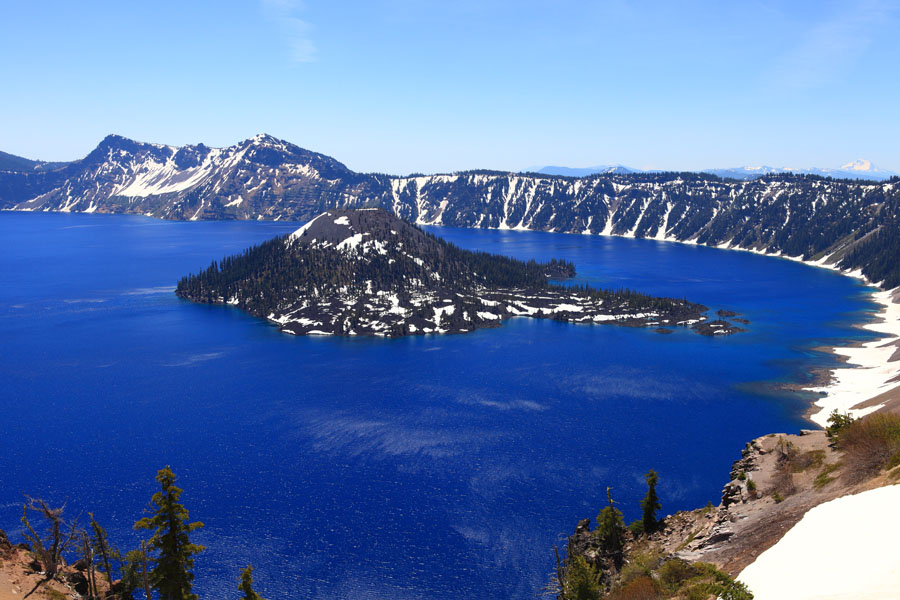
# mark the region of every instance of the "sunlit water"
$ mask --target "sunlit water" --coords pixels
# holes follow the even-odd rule
[[[552,572],[554,545],[582,518],[596,515],[609,485],[629,520],[636,518],[646,470],[657,469],[664,513],[717,502],[731,464],[746,441],[761,434],[805,428],[806,398],[775,391],[771,381],[803,381],[810,368],[834,363],[813,348],[864,335],[850,326],[874,308],[857,282],[824,270],[745,253],[642,240],[542,233],[439,229],[433,231],[463,246],[529,258],[574,260],[581,280],[604,287],[628,287],[739,311],[752,321],[747,334],[711,339],[683,330],[671,335],[607,325],[575,325],[521,318],[475,334],[387,339],[294,338],[235,309],[193,305],[172,294],[177,278],[249,245],[292,230],[298,224],[246,222],[168,222],[129,216],[1,213],[0,218],[0,337],[4,353],[0,362],[0,526],[18,538],[22,492],[67,504],[67,515],[91,510],[123,550],[138,545],[132,526],[155,491],[154,474],[167,463],[177,472],[191,516],[207,524],[195,537],[208,548],[196,561],[196,586],[202,598],[234,598],[240,569],[252,562],[260,593],[267,598],[532,598]]]

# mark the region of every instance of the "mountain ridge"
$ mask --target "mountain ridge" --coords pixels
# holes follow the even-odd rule
[[[772,174],[741,182],[703,173],[611,173],[579,178],[480,170],[445,174],[398,176],[356,173],[337,160],[261,133],[226,148],[210,148],[201,144],[179,148],[109,136],[85,158],[53,171],[33,173],[0,172],[0,208],[16,210],[125,213],[180,220],[243,219],[305,221],[329,209],[381,207],[408,221],[422,225],[531,230],[626,236],[744,249],[817,261],[849,270],[860,270],[869,280],[890,288],[900,285],[900,252],[895,252],[900,235],[900,178],[877,182],[826,178],[814,175]]]

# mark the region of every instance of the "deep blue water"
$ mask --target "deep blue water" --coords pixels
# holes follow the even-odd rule
[[[252,562],[260,593],[266,598],[532,598],[552,571],[552,547],[584,517],[597,515],[610,485],[628,520],[636,518],[646,470],[658,470],[664,513],[717,501],[731,464],[746,441],[761,434],[805,428],[806,399],[775,390],[769,381],[802,381],[812,367],[834,363],[811,348],[865,335],[850,326],[874,308],[857,282],[821,269],[745,253],[651,241],[542,233],[434,229],[459,245],[530,258],[562,257],[575,261],[581,280],[607,287],[629,287],[739,311],[752,321],[749,332],[720,340],[682,331],[666,336],[647,330],[514,319],[501,328],[462,335],[383,340],[291,337],[232,308],[192,305],[171,293],[179,276],[207,266],[211,260],[297,227],[287,223],[167,222],[128,216],[1,213],[0,218],[0,386],[0,528],[17,534],[23,492],[66,504],[69,514],[92,510],[124,550],[137,544],[131,528],[155,491],[154,474],[167,463],[177,472],[191,516],[207,524],[195,537],[209,549],[196,560],[196,585],[203,598],[234,598],[240,569]]]

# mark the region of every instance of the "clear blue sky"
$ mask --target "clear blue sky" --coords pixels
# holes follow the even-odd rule
[[[687,169],[764,164],[793,167],[831,167],[864,157],[883,169],[900,170],[900,1],[874,1],[611,1],[373,0],[121,1],[52,1],[4,2],[0,35],[0,150],[32,158],[66,160],[84,156],[108,133],[168,144],[202,143],[225,147],[262,131],[333,156],[357,170],[397,173],[450,171],[471,168],[517,169],[548,164],[575,166],[616,163],[645,168]]]

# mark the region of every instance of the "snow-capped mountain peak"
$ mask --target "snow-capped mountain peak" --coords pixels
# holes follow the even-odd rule
[[[863,159],[859,159],[840,166],[840,170],[858,172],[878,172],[879,170],[873,166],[869,160]]]

